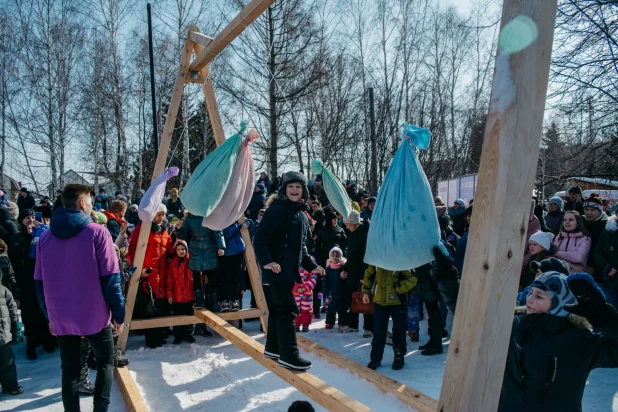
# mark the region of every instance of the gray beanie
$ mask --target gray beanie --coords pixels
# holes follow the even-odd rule
[[[559,197],[553,197],[549,199],[548,203],[555,203],[561,211],[563,207],[563,200]]]
[[[577,304],[577,300],[575,296],[568,287],[567,280],[567,276],[561,273],[553,271],[544,273],[531,284],[531,287],[535,287],[545,292],[550,298],[552,302],[548,314],[563,317],[567,317],[570,313],[563,308],[567,305]]]
[[[7,201],[5,205],[2,208],[8,212],[14,219],[17,219],[19,214],[19,209],[16,203],[9,201]]]
[[[300,183],[303,187],[303,198],[306,203],[309,199],[308,182],[307,178],[302,174],[303,173],[291,171],[285,173],[282,177],[282,181],[280,186],[278,190],[278,195],[279,199],[283,200],[287,200],[286,193],[286,188],[288,184],[295,183]]]
[[[349,216],[343,219],[343,223],[346,224],[361,224],[362,220],[360,217],[360,213],[356,210],[352,210]]]

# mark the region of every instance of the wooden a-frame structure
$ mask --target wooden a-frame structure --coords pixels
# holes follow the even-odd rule
[[[511,55],[499,53],[502,64],[496,66],[479,173],[479,187],[475,196],[475,212],[472,219],[457,307],[440,397],[438,401],[302,337],[298,337],[298,345],[371,382],[384,392],[392,393],[405,403],[422,412],[466,412],[493,411],[497,409],[512,323],[514,303],[530,214],[529,201],[532,191],[538,158],[557,6],[557,0],[503,0],[501,29],[519,15],[532,19],[538,30],[538,38],[525,49]],[[136,270],[131,279],[127,298],[125,329],[119,340],[119,347],[125,352],[129,330],[200,323],[204,323],[286,381],[329,410],[342,411],[366,411],[370,409],[306,372],[294,372],[278,367],[277,363],[262,356],[263,346],[225,321],[260,316],[265,331],[268,313],[252,244],[246,229],[240,230],[246,245],[245,257],[258,308],[216,315],[206,310],[195,310],[194,316],[178,316],[132,321],[132,314],[151,222],[142,222],[134,264]],[[225,139],[208,65],[221,51],[276,0],[252,0],[224,30],[214,38],[203,35],[196,26],[190,27],[184,47],[153,174],[153,180],[163,171],[184,85],[188,83],[202,83],[207,108],[217,144],[221,144]],[[127,369],[116,369],[116,378],[129,410],[144,411],[148,409]],[[497,93],[504,93],[505,87],[513,94],[506,104]]]

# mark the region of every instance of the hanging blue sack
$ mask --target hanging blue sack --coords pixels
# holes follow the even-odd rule
[[[314,160],[311,161],[311,170],[314,175],[322,175],[323,185],[324,190],[329,200],[337,212],[346,218],[350,215],[352,208],[350,199],[345,189],[338,178],[324,166],[320,160]]]
[[[246,121],[241,121],[239,132],[229,138],[212,152],[200,163],[191,176],[184,188],[181,195],[181,202],[191,214],[204,217],[209,215],[217,206],[220,202],[224,194],[236,163],[240,145],[243,140],[243,134],[246,128]]]
[[[434,260],[432,249],[436,246],[441,247],[438,220],[429,183],[414,151],[414,146],[425,151],[429,145],[431,135],[429,130],[405,123],[401,137],[402,141],[386,174],[378,195],[368,235],[367,247],[364,262],[388,270],[411,270]]]

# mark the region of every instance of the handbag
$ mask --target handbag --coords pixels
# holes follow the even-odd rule
[[[363,293],[361,292],[361,288],[360,284],[357,292],[353,292],[352,296],[351,305],[351,312],[356,313],[360,313],[368,315],[373,315],[374,313],[373,293],[369,293],[369,303],[363,303]]]

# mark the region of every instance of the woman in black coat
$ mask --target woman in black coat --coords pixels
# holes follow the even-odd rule
[[[37,223],[34,218],[34,210],[26,209],[19,214],[19,233],[13,235],[9,248],[9,257],[14,270],[21,297],[20,303],[21,315],[27,339],[26,352],[28,360],[33,360],[37,358],[36,347],[42,345],[44,350],[49,353],[54,352],[57,345],[55,337],[50,334],[48,322],[39,305],[34,280],[34,273],[36,260],[30,256],[30,248],[32,241],[32,229]]]
[[[305,176],[297,172],[287,172],[283,177],[277,198],[266,211],[254,236],[254,245],[256,257],[262,269],[262,283],[269,286],[265,291],[269,312],[268,328],[264,356],[278,361],[279,366],[294,370],[308,370],[312,363],[300,357],[294,327],[294,319],[299,313],[292,290],[295,282],[300,282],[299,267],[323,275],[325,270],[314,263],[308,253],[305,245],[308,227],[308,219],[304,212],[309,195]]]
[[[584,273],[574,274],[568,277],[557,272],[546,272],[534,281],[527,299],[525,313],[514,317],[498,411],[503,412],[517,411],[562,412],[582,412],[581,402],[589,373],[596,368],[618,368],[618,314],[612,305],[607,304],[604,296],[590,275]],[[592,333],[592,327],[601,333]]]
[[[360,220],[360,212],[353,210],[348,218],[344,218],[344,223],[349,232],[347,246],[347,260],[343,270],[347,274],[345,286],[345,292],[347,312],[347,318],[344,324],[353,329],[358,329],[359,325],[359,314],[351,311],[352,293],[359,291],[367,265],[364,262],[369,226],[369,222],[364,222]],[[363,314],[363,327],[364,331],[363,336],[368,338],[373,336],[373,315]]]

